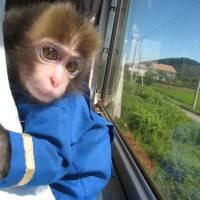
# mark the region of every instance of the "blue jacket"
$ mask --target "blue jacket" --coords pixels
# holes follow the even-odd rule
[[[9,130],[9,136],[11,144],[12,153],[11,157],[10,170],[8,176],[0,181],[0,187],[20,186],[24,185],[29,186],[36,186],[49,184],[56,199],[57,200],[91,200],[96,199],[97,194],[101,191],[107,183],[111,175],[112,168],[111,151],[111,142],[113,138],[113,129],[112,124],[92,111],[85,98],[81,95],[68,95],[48,105],[40,105],[23,101],[17,103],[20,119],[23,123],[24,134],[16,133]]]

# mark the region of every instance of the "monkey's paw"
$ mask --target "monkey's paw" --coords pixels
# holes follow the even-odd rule
[[[10,161],[10,148],[9,139],[7,133],[7,131],[2,127],[4,126],[0,125],[0,178],[2,178],[6,176],[8,174]]]

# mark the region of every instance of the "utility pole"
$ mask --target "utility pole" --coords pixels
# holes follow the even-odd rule
[[[143,77],[145,75],[142,73],[144,73],[142,65],[141,52],[141,44],[142,46],[141,41],[140,39],[139,48],[139,59],[141,74],[141,84],[143,87],[144,84],[143,78],[144,79]]]
[[[133,72],[135,68],[136,53],[137,53],[138,48],[139,38],[135,37],[134,38],[133,36],[132,41],[134,41],[135,38],[135,44],[134,48],[133,57],[133,64],[131,65],[133,65],[131,69],[131,82],[133,79],[133,73],[135,72]],[[133,42],[132,43],[134,44]]]
[[[193,110],[195,110],[196,105],[198,97],[200,86],[200,81],[199,79],[198,85],[195,96],[193,102]]]

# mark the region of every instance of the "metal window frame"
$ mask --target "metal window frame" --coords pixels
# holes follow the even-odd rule
[[[116,41],[116,37],[118,25],[118,23],[120,15],[120,11],[122,4],[123,0],[118,0],[117,3],[117,7],[111,8],[114,9],[115,9],[115,17],[113,27],[111,38],[109,51],[108,53],[108,57],[106,65],[105,73],[104,76],[103,83],[101,91],[101,101],[103,101],[105,100],[106,92],[108,85],[108,79],[110,74],[111,68],[111,64],[113,56],[114,50],[114,46]]]
[[[120,0],[103,0],[102,7],[100,15],[99,24],[99,31],[101,34],[103,41],[102,51],[99,57],[100,57],[99,61],[100,61],[95,67],[93,74],[95,74],[96,75],[92,77],[96,79],[97,80],[92,80],[93,84],[91,85],[93,93],[92,94],[91,98],[94,103],[97,103],[101,98],[102,91],[103,85],[105,78],[107,72],[106,72],[108,64],[108,60],[110,51],[111,48],[112,50],[112,43],[114,23],[116,20],[116,14],[117,2]]]

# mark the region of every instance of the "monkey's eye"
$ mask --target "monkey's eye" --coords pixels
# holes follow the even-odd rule
[[[72,61],[66,64],[66,68],[69,73],[73,74],[77,72],[78,72],[78,63],[74,62],[76,61]]]
[[[42,50],[42,57],[43,57],[48,60],[58,60],[59,58],[57,50],[51,47],[44,47]]]

